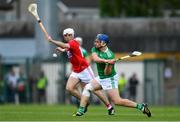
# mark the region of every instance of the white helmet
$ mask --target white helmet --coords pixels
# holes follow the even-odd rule
[[[70,34],[72,34],[74,37],[74,30],[72,28],[68,28],[63,31],[63,35]]]
[[[75,39],[78,43],[79,42],[80,45],[82,45],[83,41],[84,40],[80,37],[76,37]]]

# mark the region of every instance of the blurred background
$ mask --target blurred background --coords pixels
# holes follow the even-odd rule
[[[0,0],[0,103],[5,103],[22,104],[26,103],[69,104],[76,102],[65,90],[66,81],[71,71],[71,67],[67,59],[66,54],[62,53],[58,54],[58,58],[51,57],[55,50],[55,46],[47,42],[34,17],[28,12],[27,8],[30,3],[37,3],[39,15],[49,34],[55,39],[62,40],[62,31],[66,28],[72,27],[75,31],[76,35],[83,38],[83,47],[90,53],[95,37],[99,33],[104,33],[109,35],[111,42],[108,46],[116,53],[116,57],[121,57],[135,50],[143,52],[144,55],[116,63],[116,68],[117,72],[120,76],[119,82],[121,97],[132,99],[138,102],[146,102],[152,105],[180,105],[180,17],[180,0]],[[42,86],[37,85],[39,81],[44,81],[46,85]],[[92,102],[99,103],[95,97],[92,97]],[[92,62],[93,69],[96,73],[96,65]]]

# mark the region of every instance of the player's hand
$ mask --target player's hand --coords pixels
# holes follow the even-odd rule
[[[50,43],[52,41],[52,37],[51,36],[47,36],[49,37],[47,38]]]
[[[112,60],[108,60],[109,65],[110,64],[113,64],[117,61],[114,59],[110,59]]]

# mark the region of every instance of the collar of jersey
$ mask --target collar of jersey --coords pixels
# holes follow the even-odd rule
[[[102,52],[106,52],[104,53],[108,52],[108,46],[107,49],[104,51]]]

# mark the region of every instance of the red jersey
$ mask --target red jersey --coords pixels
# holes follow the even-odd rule
[[[81,72],[82,71],[89,66],[88,62],[86,60],[83,56],[81,52],[79,43],[75,40],[71,40],[67,43],[71,46],[70,47],[67,51],[68,58],[69,58],[72,65],[72,70],[77,73]]]

